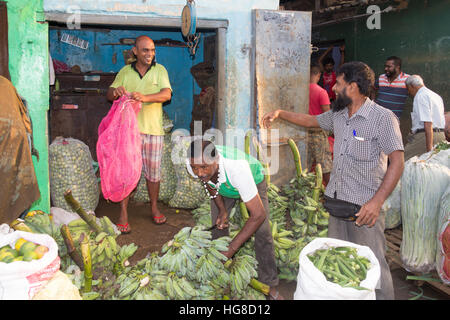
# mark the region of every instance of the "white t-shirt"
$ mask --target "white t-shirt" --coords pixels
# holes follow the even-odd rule
[[[412,127],[411,129],[413,133],[420,129],[424,129],[424,122],[432,122],[432,128],[444,129],[445,127],[444,105],[443,100],[440,96],[431,90],[423,86],[417,92],[414,98],[413,103],[413,110],[411,113]]]
[[[246,160],[233,160],[224,158],[219,152],[219,169],[218,184],[226,183],[226,177],[227,177],[232,186],[237,189],[243,202],[247,202],[253,199],[258,193],[257,187],[254,180],[249,164]],[[198,178],[193,172],[188,159],[186,159],[186,166],[188,171],[194,178]],[[212,181],[207,182],[212,185],[215,185]]]

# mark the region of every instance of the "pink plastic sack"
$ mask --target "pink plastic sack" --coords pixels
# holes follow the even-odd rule
[[[98,140],[96,148],[100,174],[102,192],[105,199],[117,202],[122,200],[129,195],[137,185],[140,179],[142,167],[141,140],[136,116],[141,107],[141,103],[137,101],[130,99],[128,95],[125,95],[120,98],[115,100],[109,112],[102,120],[98,129]]]

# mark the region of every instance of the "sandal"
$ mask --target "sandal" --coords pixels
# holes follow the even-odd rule
[[[268,300],[284,300],[284,297],[279,293],[280,292],[276,290],[275,293],[270,293],[269,291]]]
[[[165,223],[167,219],[166,218],[162,213],[160,216],[153,216],[152,218],[154,223],[158,225],[164,224]]]
[[[132,231],[131,230],[128,223],[124,224],[119,224],[117,223],[116,225],[119,231],[123,234],[128,234]]]

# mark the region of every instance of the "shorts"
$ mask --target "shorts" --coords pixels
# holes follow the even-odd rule
[[[307,157],[307,165],[311,168],[313,164],[321,164],[323,173],[327,173],[331,172],[332,168],[332,154],[330,149],[330,145],[328,140],[328,136],[327,132],[322,129],[309,129],[308,132]]]
[[[159,182],[161,179],[161,162],[163,150],[164,140],[164,136],[160,136],[145,134],[141,133],[142,149],[142,156],[143,164],[142,169],[144,173],[146,179],[150,182]]]

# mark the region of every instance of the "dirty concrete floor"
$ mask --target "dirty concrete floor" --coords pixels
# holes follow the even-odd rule
[[[130,201],[129,208],[129,223],[132,230],[131,234],[124,234],[119,236],[117,240],[120,245],[134,243],[140,247],[129,261],[133,264],[146,256],[148,252],[160,251],[163,244],[172,239],[175,234],[182,228],[186,226],[194,226],[195,222],[192,215],[189,210],[169,208],[162,203],[158,203],[161,212],[165,214],[167,218],[167,222],[162,225],[157,225],[152,222],[150,211],[150,205],[147,203],[134,203]],[[397,267],[393,267],[391,271],[393,279],[396,300],[407,300],[413,298],[423,290],[423,296],[420,300],[430,299],[443,300],[450,300],[449,296],[437,290],[433,287],[426,283],[419,288],[414,281],[406,280],[407,273],[404,269]],[[120,208],[119,204],[105,201],[101,196],[99,204],[95,211],[97,218],[106,215],[115,223],[119,216]],[[296,288],[296,281],[287,282],[281,279],[278,289],[283,296],[287,299],[292,299]]]

